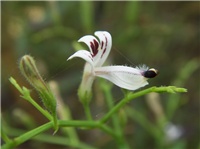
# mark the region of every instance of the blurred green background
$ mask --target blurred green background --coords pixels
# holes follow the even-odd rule
[[[157,77],[149,81],[150,86],[154,86],[176,85],[180,87],[184,87],[188,89],[188,93],[176,95],[160,94],[158,102],[162,112],[156,112],[155,108],[148,97],[140,97],[144,100],[137,99],[127,105],[138,112],[130,111],[126,111],[127,123],[124,127],[126,137],[131,147],[139,149],[156,149],[156,139],[149,134],[148,127],[144,128],[144,122],[140,122],[140,116],[145,117],[150,123],[154,124],[159,114],[164,115],[169,122],[181,128],[181,135],[170,141],[163,143],[163,148],[176,149],[195,149],[199,148],[200,126],[199,122],[200,106],[199,99],[200,95],[199,67],[200,11],[200,2],[133,2],[129,1],[119,2],[110,1],[106,2],[78,1],[72,2],[68,1],[64,2],[51,1],[41,2],[9,2],[3,1],[1,4],[1,17],[2,69],[2,78],[1,82],[2,86],[1,100],[3,121],[11,127],[28,130],[46,122],[46,119],[28,103],[20,98],[19,94],[9,82],[8,79],[11,75],[22,85],[32,89],[20,73],[18,69],[18,62],[20,57],[26,54],[32,55],[36,60],[40,71],[43,77],[48,81],[53,80],[58,83],[63,101],[71,108],[73,119],[85,119],[83,109],[77,97],[77,89],[81,80],[83,68],[85,62],[80,59],[72,60],[67,63],[66,59],[75,52],[77,40],[81,37],[87,34],[92,34],[98,30],[104,30],[111,33],[113,41],[112,49],[107,61],[108,64],[136,66],[140,64],[145,64],[149,66],[158,69],[160,73]],[[113,140],[107,138],[98,131],[77,130],[82,141],[100,148],[113,148]],[[100,79],[96,79],[94,86],[94,98],[91,104],[93,116],[97,119],[107,111],[103,97],[100,92],[98,86]],[[59,145],[54,146],[37,141],[29,141],[18,148],[33,148],[38,147],[45,148],[67,148]],[[118,87],[113,86],[113,95],[116,102],[123,98],[123,95]],[[25,125],[19,112],[28,114],[32,121],[31,123]],[[33,89],[32,96],[40,103],[42,103]],[[127,116],[132,112],[133,116]]]

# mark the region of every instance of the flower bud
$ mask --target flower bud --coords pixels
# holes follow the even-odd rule
[[[39,73],[35,64],[35,63],[34,59],[30,56],[28,55],[26,55],[21,58],[19,67],[21,71],[24,76],[29,82],[32,86],[36,88],[36,90],[47,90],[47,87]]]
[[[46,109],[52,114],[55,125],[57,125],[56,123],[57,119],[56,112],[56,101],[54,96],[49,87],[42,78],[35,64],[35,63],[34,59],[30,56],[28,55],[26,55],[21,58],[19,66],[21,72],[28,81],[36,90],[41,98]]]

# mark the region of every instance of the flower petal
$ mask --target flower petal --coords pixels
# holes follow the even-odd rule
[[[92,56],[90,52],[85,50],[80,50],[78,51],[69,57],[67,60],[69,60],[75,57],[79,57],[83,59],[89,63],[90,63],[93,68],[94,66],[94,64]]]
[[[95,75],[99,77],[101,77],[110,81],[116,85],[122,88],[130,90],[135,90],[140,88],[148,84],[147,79],[141,74],[143,73],[140,69],[124,66],[107,66],[105,67],[101,67],[95,68]]]
[[[95,34],[99,39],[100,40],[99,45],[99,47],[97,56],[98,62],[94,65],[97,66],[102,66],[105,61],[107,58],[110,52],[112,44],[112,38],[110,34],[111,33],[109,33],[105,31],[96,31]]]
[[[90,35],[85,35],[87,36],[84,36],[77,41],[79,42],[83,42],[89,47],[92,57],[95,57],[98,52],[99,42],[98,41],[94,36]]]
[[[91,94],[92,86],[93,82],[95,78],[93,71],[93,69],[89,63],[86,63],[84,69],[84,71],[81,84],[79,88],[78,93],[80,100],[82,100],[83,103],[85,99],[86,100],[87,100],[91,98],[92,92]]]

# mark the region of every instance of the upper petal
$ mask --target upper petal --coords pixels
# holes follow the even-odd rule
[[[122,88],[130,90],[135,90],[140,88],[148,84],[147,80],[148,79],[143,76],[141,71],[140,69],[124,66],[108,66],[104,67],[101,67],[95,68],[95,74],[96,76],[104,78],[110,81],[116,85]]]
[[[95,34],[99,39],[99,47],[97,56],[96,56],[98,60],[95,65],[98,66],[102,66],[105,61],[107,58],[110,52],[112,44],[112,38],[109,32],[103,31],[96,31]]]
[[[83,59],[89,63],[90,63],[93,68],[94,66],[94,61],[90,52],[85,50],[80,50],[78,51],[69,57],[67,60],[69,60],[75,57],[79,57]]]
[[[79,42],[83,42],[89,47],[92,57],[95,57],[98,52],[99,42],[98,41],[94,36],[90,35],[85,35],[87,36],[84,36],[77,41]]]

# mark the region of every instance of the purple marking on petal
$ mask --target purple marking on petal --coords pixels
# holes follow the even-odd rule
[[[108,41],[105,35],[104,34],[106,42],[105,49],[104,49],[102,54],[101,57],[101,59],[106,51],[107,46],[108,42]]]
[[[98,50],[99,44],[96,40],[93,40],[96,50]]]
[[[98,52],[98,49],[99,45],[97,41],[94,39],[93,42],[90,42],[90,46],[92,50],[92,54],[93,58]]]
[[[93,42],[90,42],[90,46],[92,50],[93,54],[94,52],[94,47],[95,49]]]
[[[106,41],[106,48],[107,46],[108,40],[107,39],[105,35],[104,34]]]
[[[101,59],[106,51],[106,47],[103,51],[102,56],[101,54]]]
[[[103,49],[104,42],[102,40],[101,45],[101,49]]]

